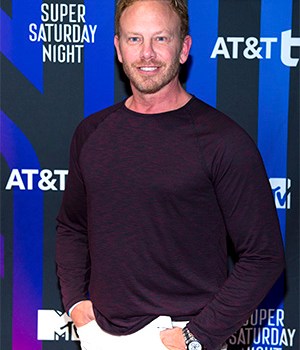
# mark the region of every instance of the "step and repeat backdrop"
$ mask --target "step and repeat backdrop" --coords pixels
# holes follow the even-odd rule
[[[77,124],[90,114],[125,98],[130,92],[116,59],[113,45],[115,1],[98,0],[54,0],[50,1],[32,0],[2,0],[0,5],[1,43],[1,215],[0,248],[1,316],[0,350],[80,349],[75,327],[62,308],[54,261],[55,233],[56,218],[68,173],[68,159],[70,139]],[[287,270],[264,301],[240,330],[229,339],[229,349],[248,350],[261,350],[300,349],[299,336],[299,93],[300,42],[299,23],[299,0],[189,0],[190,30],[193,40],[191,55],[182,73],[183,82],[187,90],[227,114],[245,128],[256,142],[262,154],[273,191],[286,250]]]

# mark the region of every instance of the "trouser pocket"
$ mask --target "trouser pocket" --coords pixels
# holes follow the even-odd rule
[[[84,350],[104,350],[104,348],[101,343],[100,334],[101,330],[96,321],[94,320],[93,320],[83,326],[77,328],[77,332],[80,340],[81,349]]]

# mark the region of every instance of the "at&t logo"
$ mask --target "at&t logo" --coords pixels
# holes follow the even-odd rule
[[[43,191],[65,191],[65,186],[66,178],[69,170],[55,170],[45,169],[41,170],[37,169],[12,169],[11,173],[8,179],[5,189],[7,190],[11,190],[15,188],[21,190],[29,190],[39,189]]]
[[[238,59],[241,55],[245,58],[250,60],[255,59],[272,59],[272,50],[274,45],[278,45],[279,39],[275,37],[263,37],[259,38],[253,37],[246,38],[242,37],[218,37],[211,55],[210,58],[215,58],[218,56],[222,56],[226,59]],[[291,67],[297,67],[300,58],[292,58],[292,47],[300,47],[300,38],[296,37],[292,37],[292,30],[288,30],[281,33],[281,60],[284,65]]]

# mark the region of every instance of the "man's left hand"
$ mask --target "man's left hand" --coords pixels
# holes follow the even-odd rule
[[[166,347],[167,349],[172,350],[186,350],[186,347],[182,331],[182,329],[178,327],[176,327],[172,329],[168,329],[161,331],[160,336],[162,342]]]

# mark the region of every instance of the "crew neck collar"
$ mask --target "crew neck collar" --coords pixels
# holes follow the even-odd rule
[[[155,117],[173,114],[180,112],[180,111],[185,109],[188,106],[195,100],[195,96],[191,94],[192,97],[182,106],[176,109],[171,110],[163,112],[157,113],[142,113],[134,111],[128,108],[125,104],[127,99],[124,100],[122,104],[122,107],[126,112],[136,116],[143,117]]]

